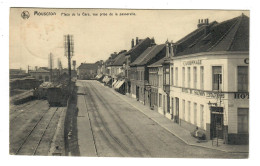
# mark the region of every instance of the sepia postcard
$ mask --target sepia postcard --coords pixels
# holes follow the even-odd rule
[[[38,8],[10,8],[9,69],[10,94],[9,129],[9,155],[109,157],[167,158],[216,158],[243,159],[249,157],[249,32],[250,10],[202,10],[144,9],[96,9]]]

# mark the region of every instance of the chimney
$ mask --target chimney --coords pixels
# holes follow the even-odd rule
[[[134,39],[132,39],[131,44],[131,48],[135,47],[134,46]]]
[[[166,44],[166,57],[167,57],[171,56],[169,54],[169,43],[167,39]]]
[[[139,42],[139,40],[137,36],[136,39],[136,46]]]
[[[170,47],[170,54],[171,52],[170,56],[173,57],[174,55],[174,50],[173,46],[174,48],[174,44],[175,43],[171,42]]]
[[[153,36],[151,39],[151,47],[155,45],[156,45],[154,38]]]
[[[203,21],[203,19],[199,19],[198,22],[198,23],[197,27],[200,28],[202,26],[208,25],[209,24],[208,19],[204,19]]]

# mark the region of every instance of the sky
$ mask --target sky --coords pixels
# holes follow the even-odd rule
[[[27,70],[29,64],[31,70],[36,66],[41,67],[48,67],[48,57],[51,52],[54,58],[54,67],[57,68],[57,59],[60,58],[63,67],[67,68],[67,60],[64,54],[64,35],[69,34],[73,35],[74,39],[74,55],[71,60],[76,60],[78,66],[82,63],[93,63],[99,60],[105,60],[109,57],[111,53],[123,50],[129,50],[131,47],[131,40],[137,37],[140,39],[148,37],[154,37],[156,44],[162,44],[167,40],[175,42],[183,37],[197,28],[198,19],[209,19],[209,22],[215,21],[220,22],[239,16],[243,13],[249,17],[249,11],[221,10],[126,10],[104,9],[60,9],[26,8],[11,8],[10,13],[10,20],[9,31],[10,35],[9,42],[9,68],[16,69],[22,68]],[[28,11],[31,16],[27,19],[23,19],[20,14],[24,11]],[[56,15],[48,16],[37,15],[36,12],[44,14],[46,12],[56,13]],[[124,15],[120,16],[120,13],[131,13],[135,15]],[[99,14],[95,17],[93,13]],[[75,16],[71,15],[75,12]],[[66,13],[66,15],[61,13]]]

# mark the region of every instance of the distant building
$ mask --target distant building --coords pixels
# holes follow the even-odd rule
[[[147,66],[161,59],[166,56],[165,44],[156,45],[154,41],[154,39],[152,39],[151,46],[148,47],[134,62],[130,64],[131,82],[131,95],[137,99],[139,101],[144,104],[149,106],[151,97],[151,91],[149,82],[149,72]]]
[[[111,73],[112,81],[116,80],[117,79],[119,78],[117,77],[123,77],[124,75],[124,69],[125,59],[125,55],[127,51],[126,50],[122,50],[124,51],[119,52],[118,56],[114,59],[114,62],[110,65],[111,69]]]
[[[94,79],[96,77],[98,68],[98,64],[94,63],[81,63],[81,64],[77,69],[78,80],[79,79]]]
[[[130,92],[133,91],[131,90],[136,91],[135,87],[131,87],[131,76],[132,74],[130,68],[130,64],[136,60],[151,44],[152,40],[149,38],[148,37],[144,39],[140,40],[139,40],[137,36],[136,40],[136,44],[134,46],[134,39],[132,39],[131,44],[131,48],[126,54],[125,72],[125,84],[126,94],[131,94],[136,92]]]
[[[19,69],[10,69],[9,72],[10,79],[13,78],[20,78],[28,76],[28,75],[25,70]]]
[[[50,71],[42,68],[38,68],[40,69],[34,70],[29,71],[29,74],[36,79],[44,82],[50,82],[50,76],[51,78]]]

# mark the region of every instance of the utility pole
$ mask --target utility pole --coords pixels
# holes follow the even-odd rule
[[[64,41],[65,47],[65,55],[68,59],[68,68],[69,78],[68,83],[69,89],[69,93],[71,93],[71,58],[74,54],[74,45],[73,36],[68,34],[69,35],[65,35],[64,37],[65,43]]]
[[[30,70],[29,68],[30,66],[28,64],[28,75]]]
[[[50,53],[49,58],[50,63],[49,61],[50,65],[50,82],[53,82],[53,75],[52,68],[53,64],[52,66],[53,62],[52,57],[52,53]]]

